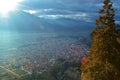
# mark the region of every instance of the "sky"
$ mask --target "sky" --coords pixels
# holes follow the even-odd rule
[[[103,0],[24,0],[24,1],[20,3],[20,7],[19,8],[23,11],[31,14],[41,18],[53,19],[64,18],[75,19],[79,19],[83,20],[87,22],[94,22],[98,15],[98,11],[102,6],[102,4]],[[119,8],[120,1],[118,0],[110,0],[113,2],[114,8],[116,11],[116,22],[119,23],[120,23],[120,6]]]

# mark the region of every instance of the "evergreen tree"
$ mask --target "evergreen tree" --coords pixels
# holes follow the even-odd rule
[[[120,80],[120,43],[118,43],[116,34],[117,32],[117,31],[114,26],[115,26],[114,18],[115,12],[113,8],[112,7],[112,2],[111,4],[110,0],[104,0],[104,4],[102,10],[101,8],[99,12],[100,14],[100,15],[98,19],[96,20],[96,24],[99,28],[98,29],[94,29],[92,33],[92,46],[89,53],[87,59],[86,57],[87,63],[85,64],[83,64],[81,70],[82,70],[81,79],[82,80]]]
[[[112,2],[111,4],[110,0],[104,0],[104,3],[102,4],[104,4],[102,9],[99,10],[100,16],[99,17],[96,21],[96,25],[99,27],[105,27],[103,28],[108,27],[112,27],[116,24],[113,22],[115,22],[114,18],[115,12],[112,6]]]

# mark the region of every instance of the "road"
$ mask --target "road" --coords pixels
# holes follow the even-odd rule
[[[12,74],[18,78],[20,78],[20,75],[16,74],[16,73],[9,69],[7,69],[4,67],[0,65],[0,69],[1,68],[7,71],[7,72]]]

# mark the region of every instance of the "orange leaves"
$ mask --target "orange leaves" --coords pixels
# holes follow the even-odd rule
[[[81,59],[81,63],[84,64],[86,64],[88,62],[86,58],[85,57]]]

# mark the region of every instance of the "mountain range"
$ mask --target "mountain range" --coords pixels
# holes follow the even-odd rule
[[[65,31],[72,32],[70,31],[75,32],[83,31],[87,30],[85,31],[90,31],[95,25],[92,23],[88,23],[90,22],[86,23],[85,21],[77,19],[72,19],[63,17],[56,19],[50,19],[40,18],[31,14],[21,11],[15,11],[17,12],[12,12],[6,17],[0,17],[0,31],[8,31],[23,32],[56,32],[63,31],[67,32]]]

